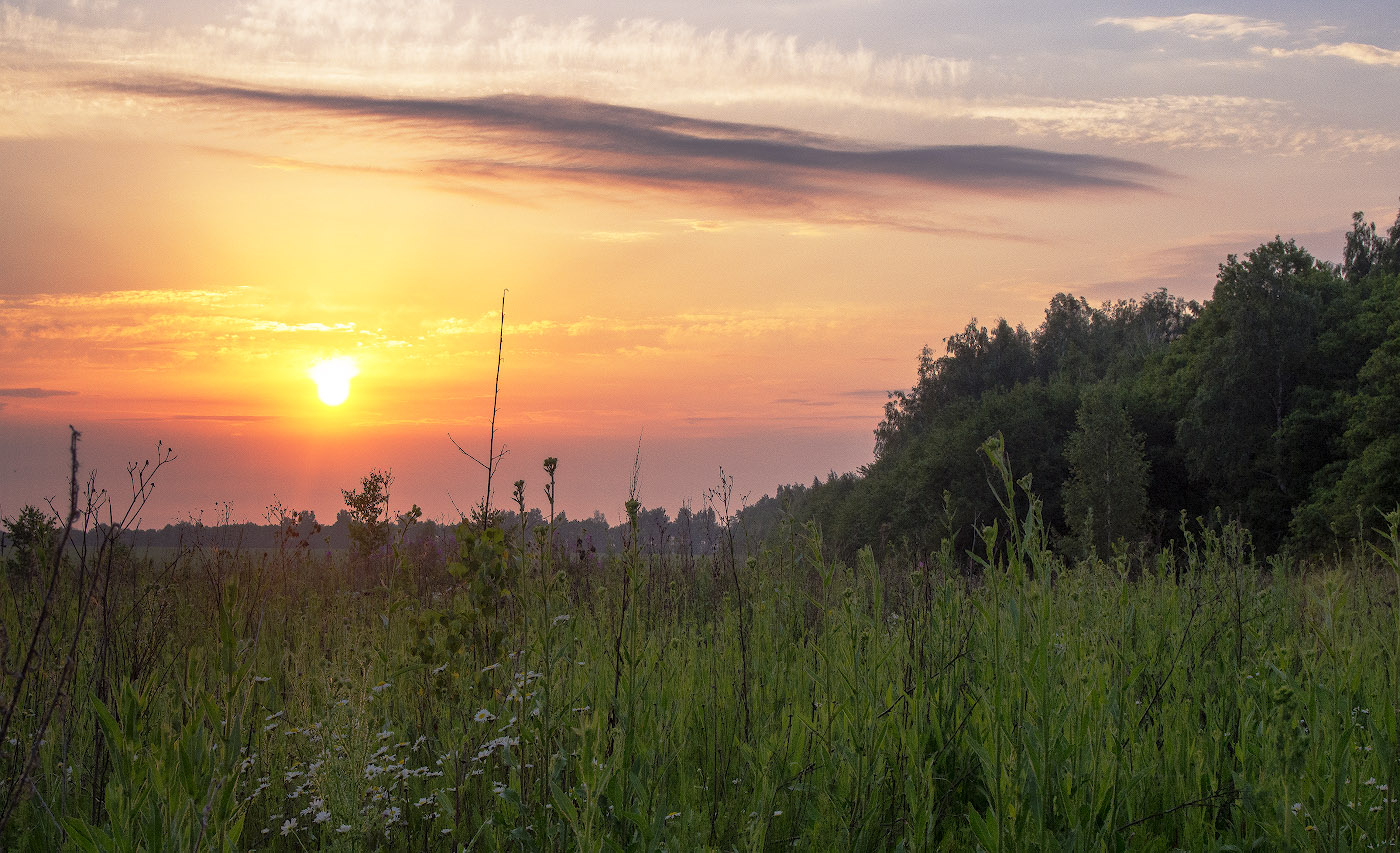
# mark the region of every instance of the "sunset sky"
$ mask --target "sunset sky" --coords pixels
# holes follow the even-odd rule
[[[786,2],[338,0],[69,0],[0,4],[0,516],[66,491],[68,423],[82,431],[81,464],[124,505],[127,463],[153,457],[158,439],[176,452],[141,520],[146,527],[193,517],[261,520],[272,501],[333,519],[341,494],[376,466],[394,471],[393,507],[451,519],[480,498],[484,476],[448,439],[485,456],[502,291],[507,293],[498,440],[506,445],[498,503],[522,477],[532,506],[542,502],[540,460],[558,456],[560,505],[572,517],[622,512],[640,440],[640,498],[646,506],[702,506],[722,467],[749,498],[869,462],[886,392],[913,384],[918,351],[977,319],[1039,325],[1049,296],[1067,290],[1096,304],[1165,287],[1184,298],[1208,298],[1218,262],[1280,234],[1336,261],[1353,210],[1389,225],[1400,194],[1400,3],[957,3],[940,0],[790,0]],[[351,357],[357,370],[343,405],[323,404],[309,370],[331,357]]]

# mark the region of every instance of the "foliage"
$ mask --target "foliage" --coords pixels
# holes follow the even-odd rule
[[[1092,552],[1107,556],[1116,542],[1134,542],[1141,538],[1147,505],[1148,464],[1144,456],[1144,438],[1133,430],[1126,411],[1106,386],[1095,386],[1086,390],[1076,416],[1076,428],[1068,437],[1064,454],[1072,472],[1064,488],[1064,503],[1066,519],[1082,555]]]
[[[922,349],[912,390],[892,393],[875,434],[875,461],[854,474],[795,490],[787,501],[798,518],[818,521],[830,546],[848,559],[866,544],[887,555],[906,549],[929,554],[947,537],[963,550],[973,545],[970,529],[997,515],[989,471],[975,449],[995,432],[1040,486],[1053,539],[1071,554],[1084,553],[1088,505],[1111,498],[1103,488],[1087,486],[1085,438],[1093,434],[1137,437],[1145,467],[1145,506],[1137,493],[1142,473],[1132,448],[1123,443],[1114,463],[1099,465],[1099,480],[1131,491],[1124,519],[1098,519],[1091,539],[1102,553],[1117,536],[1098,525],[1123,522],[1128,540],[1143,534],[1155,545],[1182,541],[1177,513],[1239,521],[1266,553],[1328,554],[1358,535],[1369,538],[1377,514],[1400,501],[1400,218],[1384,233],[1357,214],[1347,237],[1342,268],[1318,260],[1293,241],[1277,238],[1221,264],[1213,298],[1202,306],[1160,292],[1096,308],[1068,293],[1054,296],[1033,333],[1001,321],[991,326],[970,325],[945,341],[945,355]],[[1079,404],[1101,388],[1119,399],[1126,420],[1085,432]]]
[[[58,543],[61,529],[56,519],[31,505],[25,505],[14,519],[4,518],[3,525],[12,550],[5,562],[5,571],[18,578],[33,578],[49,560]]]
[[[1181,545],[1155,553],[1135,581],[1122,560],[1068,563],[1051,551],[1044,508],[1003,440],[981,447],[998,512],[977,533],[978,579],[965,579],[961,554],[948,545],[922,556],[831,558],[815,525],[788,522],[752,560],[652,558],[635,547],[592,563],[567,562],[540,536],[466,527],[452,560],[458,585],[449,598],[400,586],[372,596],[298,576],[291,595],[256,598],[183,581],[206,572],[192,553],[166,594],[177,609],[161,659],[177,663],[173,677],[120,680],[111,702],[74,702],[66,734],[39,745],[42,772],[0,844],[10,850],[161,848],[574,850],[741,849],[1363,849],[1397,840],[1400,729],[1393,700],[1400,677],[1400,636],[1394,616],[1396,512],[1382,529],[1384,543],[1330,569],[1302,574],[1278,562],[1266,573],[1240,527],[1183,523]],[[491,623],[500,640],[429,618],[470,606]],[[10,625],[29,619],[24,588],[2,588],[0,610]],[[100,744],[112,763],[101,806],[94,812],[91,767]],[[234,560],[232,579],[249,590],[262,562],[248,554]],[[95,646],[79,642],[81,671],[89,671]]]
[[[357,490],[342,490],[343,499],[350,512],[350,535],[354,551],[362,558],[367,559],[377,551],[387,547],[390,539],[389,506],[389,493],[393,478],[391,472],[376,469],[361,479],[361,487]]]

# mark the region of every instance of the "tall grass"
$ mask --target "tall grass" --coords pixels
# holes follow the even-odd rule
[[[986,452],[1001,467],[1004,515],[975,553],[977,572],[951,550],[879,562],[866,550],[850,566],[827,556],[817,529],[793,525],[747,561],[726,550],[694,563],[629,549],[588,567],[574,563],[541,532],[460,530],[457,553],[433,575],[359,591],[331,582],[345,568],[295,554],[260,558],[221,553],[216,584],[204,553],[163,575],[131,554],[128,571],[159,584],[165,632],[158,659],[98,697],[85,687],[96,663],[88,642],[39,755],[42,768],[0,840],[3,849],[69,849],[882,850],[1377,849],[1399,839],[1400,513],[1389,516],[1387,547],[1321,568],[1256,562],[1243,531],[1187,526],[1186,547],[1135,562],[1123,555],[1067,566],[1050,552],[1029,482],[1015,483],[995,443]],[[31,628],[40,587],[12,579],[0,588],[0,614],[12,639]],[[36,704],[19,706],[5,771],[31,746]],[[47,618],[72,627],[78,605],[71,596]],[[290,584],[266,582],[269,571],[290,574]]]

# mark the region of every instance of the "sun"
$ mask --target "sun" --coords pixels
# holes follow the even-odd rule
[[[346,355],[322,360],[313,365],[308,372],[310,377],[316,384],[319,399],[328,406],[338,406],[345,402],[349,395],[351,379],[359,373],[358,366],[353,358]]]

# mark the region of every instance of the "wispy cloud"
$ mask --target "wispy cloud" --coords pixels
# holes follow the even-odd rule
[[[0,11],[0,44],[33,61],[75,61],[177,73],[216,73],[249,81],[301,81],[371,90],[459,96],[504,91],[528,91],[593,98],[626,91],[630,100],[655,104],[732,102],[845,103],[858,98],[896,94],[927,96],[959,87],[972,75],[971,63],[963,59],[919,54],[880,54],[864,48],[847,49],[782,33],[699,28],[683,22],[633,18],[604,23],[588,17],[549,20],[527,16],[503,17],[461,12],[444,0],[254,0],[235,7],[224,20],[194,29],[150,29],[132,16],[103,16],[105,23],[56,11],[45,14],[5,6]]]
[[[186,304],[193,305],[212,305],[226,300],[231,294],[225,291],[163,289],[165,290],[134,290],[110,291],[94,294],[70,294],[38,295],[24,302],[35,307],[80,309],[117,306],[156,306]],[[0,307],[17,303],[17,300],[0,300]]]
[[[1400,51],[1363,43],[1345,42],[1334,44],[1321,44],[1306,48],[1293,49],[1254,47],[1252,53],[1273,58],[1314,58],[1325,57],[1342,59],[1368,66],[1400,67]]]
[[[1096,24],[1125,27],[1137,32],[1171,32],[1202,40],[1224,38],[1239,40],[1248,37],[1281,37],[1287,35],[1287,29],[1279,22],[1237,15],[1202,13],[1191,13],[1176,16],[1107,17],[1099,19]]]
[[[651,231],[594,231],[581,235],[583,239],[593,242],[626,244],[642,242],[654,239],[659,236],[657,232]]]
[[[77,393],[73,391],[49,389],[37,387],[23,387],[21,388],[0,388],[0,397],[31,398],[44,398],[60,396],[71,396]]]
[[[1291,105],[1282,100],[1241,96],[1215,95],[1196,96],[1164,95],[1086,100],[1040,99],[966,104],[962,109],[967,118],[1011,122],[1019,133],[1073,139],[1093,139],[1117,143],[1159,145],[1171,148],[1204,150],[1225,149],[1254,153],[1304,154],[1362,152],[1377,153],[1400,150],[1400,136],[1388,132],[1317,125],[1299,116]]]

